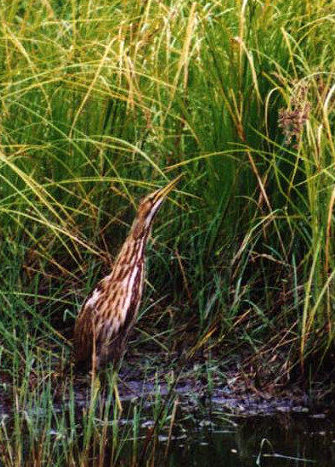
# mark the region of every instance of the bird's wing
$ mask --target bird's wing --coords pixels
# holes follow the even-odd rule
[[[75,323],[74,334],[74,340],[75,358],[77,362],[88,360],[92,354],[93,347],[95,339],[95,328],[94,323],[98,302],[103,301],[105,293],[104,281],[102,280],[91,292],[87,297],[82,306],[79,312]]]
[[[115,274],[121,274],[117,268],[111,275],[104,278],[90,294],[85,301],[78,315],[75,326],[74,337],[75,353],[77,362],[88,360],[94,352],[94,346],[98,355],[102,351],[106,356],[110,353],[112,359],[114,352],[118,353],[117,347],[126,337],[134,322],[142,293],[143,285],[143,265],[141,262],[130,270],[130,274],[125,274],[124,277],[115,277]]]

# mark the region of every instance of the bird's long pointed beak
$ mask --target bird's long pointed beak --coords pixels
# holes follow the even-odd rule
[[[157,201],[161,199],[166,197],[173,189],[179,181],[183,176],[183,174],[181,174],[178,176],[170,182],[164,187],[158,190],[156,194],[155,201]]]

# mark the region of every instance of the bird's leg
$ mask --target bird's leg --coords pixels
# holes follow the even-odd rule
[[[97,360],[95,332],[95,326],[93,326],[93,336],[92,349],[93,347],[91,362],[91,403],[92,405],[95,401],[101,386],[99,375],[97,372]]]
[[[117,362],[113,362],[112,377],[112,378],[111,382],[113,386],[113,390],[115,398],[115,401],[121,413],[123,409],[119,394],[118,386],[119,380],[119,375],[120,363],[119,361]]]
[[[114,385],[113,390],[114,390],[115,400],[120,411],[121,413],[123,409],[121,401],[119,396],[118,383],[118,371],[113,369],[113,381]],[[115,375],[115,380],[114,378]]]
[[[119,394],[118,386],[119,380],[119,367],[113,365],[113,367],[110,366],[108,367],[100,373],[102,386],[104,389],[103,399],[107,397],[108,390],[113,392],[115,402],[120,412],[122,412],[123,408]]]

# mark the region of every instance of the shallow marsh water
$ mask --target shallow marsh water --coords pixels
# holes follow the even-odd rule
[[[129,356],[122,366],[116,386],[114,376],[109,370],[101,379],[95,399],[92,421],[96,435],[89,444],[86,466],[140,466],[144,465],[165,466],[208,466],[243,467],[254,466],[277,467],[315,465],[325,467],[335,466],[335,412],[329,407],[317,407],[310,404],[305,394],[296,388],[278,398],[256,390],[253,384],[234,370],[228,371],[216,360],[194,363],[172,367],[170,359],[164,360],[163,355],[157,355],[150,360]],[[29,440],[35,437],[39,446],[39,430],[51,437],[54,465],[66,465],[58,457],[66,457],[72,442],[76,447],[79,460],[82,450],[94,391],[90,374],[58,376],[49,371],[45,379],[32,376],[28,384],[24,378],[20,384],[25,388],[20,394],[20,386],[14,391],[8,374],[0,374],[0,467],[2,442],[1,433],[9,433],[19,418],[24,421],[20,425],[25,433],[28,421],[31,428],[30,434],[23,433],[23,442],[29,452]],[[15,395],[19,398],[19,417],[15,420]],[[115,386],[122,405],[121,412],[117,407],[115,396]],[[156,432],[155,420],[164,420]],[[46,427],[45,420],[49,417],[52,422]],[[104,429],[106,434],[102,445],[101,440]],[[103,460],[99,459],[103,445]]]
[[[237,397],[227,389],[214,389],[209,397],[197,383],[184,381],[174,388],[175,417],[172,431],[169,417],[155,440],[154,455],[155,465],[184,466],[222,466],[231,467],[266,466],[305,466],[314,465],[326,467],[335,466],[335,413],[328,407],[320,409],[308,407],[296,398],[266,399],[251,394]],[[115,465],[143,465],[134,463],[134,445],[136,445],[137,459],[148,438],[148,434],[154,425],[153,410],[158,393],[163,399],[169,392],[167,385],[161,384],[157,393],[157,383],[131,380],[124,385],[120,384],[120,396],[123,407],[122,415],[118,420],[119,425],[127,428],[125,437],[122,441],[122,451]],[[89,389],[80,385],[75,390],[75,402],[78,419],[89,403]],[[101,464],[97,464],[97,458],[92,455],[92,465],[110,465],[112,447],[107,442],[105,450],[105,461]],[[141,406],[136,439],[131,435],[134,431],[133,411],[140,400]],[[12,417],[4,403],[0,407],[0,422],[4,423]],[[39,407],[30,407],[28,415],[32,418],[44,416]],[[54,404],[59,413],[66,410],[64,403]],[[60,434],[55,429],[52,434],[57,438]],[[102,397],[100,403],[105,403]]]
[[[260,466],[300,466],[314,465],[327,467],[335,466],[334,419],[324,419],[316,421],[311,415],[299,414],[285,416],[281,415],[234,417],[236,426],[232,427],[224,423],[216,421],[211,428],[198,427],[188,432],[184,440],[176,440],[171,444],[169,452],[169,465],[201,466],[220,465],[229,467]],[[163,444],[159,449],[164,450]]]
[[[225,390],[214,389],[211,399],[198,398],[193,388],[184,384],[175,388],[178,395],[179,418],[175,424],[175,434],[169,442],[168,432],[160,434],[155,456],[160,463],[167,459],[167,466],[219,466],[233,467],[262,466],[303,466],[314,465],[326,467],[335,466],[335,412],[328,407],[319,408],[303,405],[300,401],[287,398],[269,398],[255,397],[251,394],[237,397]],[[146,436],[145,431],[150,425],[150,420],[142,419],[142,437]]]

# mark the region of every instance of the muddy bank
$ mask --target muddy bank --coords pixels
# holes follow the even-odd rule
[[[233,415],[253,416],[258,415],[273,415],[279,413],[307,413],[314,408],[314,403],[302,389],[296,386],[275,393],[256,389],[254,382],[244,374],[232,369],[227,371],[216,364],[208,362],[204,365],[196,361],[189,362],[181,369],[163,362],[159,367],[149,361],[130,356],[119,371],[117,388],[120,400],[125,403],[129,402],[144,401],[145,405],[150,406],[157,395],[164,399],[178,398],[178,403],[181,409],[187,411],[197,411],[200,407],[212,411],[216,411]],[[69,397],[70,391],[78,409],[88,406],[91,396],[91,374],[70,373],[65,371],[61,374],[56,372],[50,375],[53,391],[53,403],[60,408]],[[14,399],[10,375],[0,373],[0,415],[9,414]],[[100,376],[100,395],[102,404],[107,390],[110,374],[105,373]],[[28,383],[33,391],[37,391],[39,381],[33,373]]]
[[[0,383],[0,422],[8,434],[14,427],[15,411],[19,404],[20,415],[24,421],[23,439],[30,440],[26,420],[44,434],[44,421],[51,407],[53,422],[46,434],[58,446],[75,428],[80,441],[92,400],[95,393],[94,425],[98,434],[106,425],[105,459],[110,460],[115,453],[112,442],[114,429],[118,425],[120,452],[120,465],[132,465],[135,445],[138,460],[150,440],[150,447],[155,453],[155,465],[164,465],[168,452],[169,466],[195,466],[221,465],[236,467],[254,466],[256,462],[263,467],[317,464],[326,467],[335,466],[335,416],[331,408],[316,406],[300,388],[292,388],[275,395],[256,389],[252,380],[234,370],[224,371],[217,363],[209,362],[202,364],[192,361],[181,370],[166,363],[157,366],[137,358],[129,358],[122,367],[118,377],[117,392],[122,408],[114,419],[116,405],[115,386],[107,384],[109,374],[101,377],[99,384],[92,389],[90,374],[51,374],[42,382],[32,373],[29,382],[31,399],[17,401],[17,393],[8,375],[3,374]],[[46,406],[42,404],[42,390],[47,391],[48,379],[50,390]],[[164,418],[163,424],[159,428],[155,420]],[[106,465],[99,460],[100,451],[95,465]],[[168,408],[163,418],[161,408]]]

